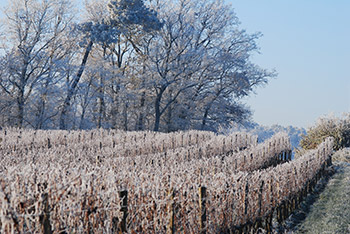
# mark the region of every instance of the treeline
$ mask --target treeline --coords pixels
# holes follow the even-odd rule
[[[168,132],[187,129],[216,130],[233,122],[242,123],[250,119],[250,110],[241,102],[242,98],[248,95],[258,86],[264,84],[275,74],[259,67],[250,61],[251,54],[258,51],[257,40],[261,34],[249,34],[240,28],[238,19],[231,8],[221,0],[133,1],[88,1],[82,14],[78,14],[71,1],[61,0],[13,0],[6,8],[1,30],[0,75],[0,126],[14,127],[27,127],[37,129],[76,129],[109,128],[128,130],[151,130]]]

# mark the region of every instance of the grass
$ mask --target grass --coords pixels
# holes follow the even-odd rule
[[[333,156],[333,161],[334,165],[329,168],[327,176],[323,177],[317,185],[312,193],[307,196],[301,204],[300,208],[295,211],[286,221],[283,225],[277,227],[274,233],[281,234],[281,233],[296,234],[308,233],[313,234],[333,234],[342,233],[346,234],[350,233],[350,147],[336,152]]]
[[[304,221],[297,225],[296,229],[293,233],[331,234],[340,233],[350,233],[350,164],[346,162],[336,162],[334,167],[336,172],[332,178],[328,182],[328,183],[324,189],[318,196],[315,202],[311,205],[308,213]]]

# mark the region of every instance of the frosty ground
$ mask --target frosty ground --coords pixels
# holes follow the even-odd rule
[[[326,234],[345,233],[350,233],[350,149],[347,149],[337,153],[333,156],[335,161],[332,170],[334,170],[334,174],[320,184],[314,194],[310,195],[302,205],[300,210],[293,215],[286,223],[286,233],[308,233],[317,234],[322,233]]]

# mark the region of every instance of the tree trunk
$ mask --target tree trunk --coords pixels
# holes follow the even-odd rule
[[[69,109],[71,105],[71,100],[75,92],[77,86],[80,80],[86,65],[88,57],[91,51],[93,44],[93,43],[94,42],[90,41],[85,51],[85,53],[81,64],[76,76],[75,77],[72,83],[73,84],[69,86],[67,95],[65,100],[63,106],[60,119],[60,129],[62,129],[62,130],[67,128],[66,123],[66,119],[68,112]]]
[[[113,94],[113,99],[112,99],[110,115],[111,115],[111,124],[113,129],[117,129],[118,127],[117,119],[118,111],[118,99],[117,94]]]
[[[206,109],[205,107],[205,111],[202,119],[202,123],[201,130],[204,130],[205,127],[207,122],[209,112],[214,102],[219,95],[221,91],[218,91],[218,92],[214,98],[213,100],[208,103]]]
[[[167,127],[167,131],[168,133],[172,131],[173,130],[172,123],[172,107],[170,106],[168,107],[167,116],[167,122],[166,120]]]
[[[104,85],[102,75],[100,78],[99,96],[99,109],[98,124],[98,128],[100,128],[102,127],[102,123],[105,116],[104,110],[105,110],[104,92]]]
[[[167,115],[166,123],[167,127],[167,132],[171,132],[173,130],[172,123],[172,105],[170,105],[168,106]],[[173,97],[172,96],[172,91],[170,88],[169,93],[169,103]]]
[[[124,107],[123,111],[123,115],[124,121],[123,120],[124,130],[127,131],[128,131],[128,107],[129,107],[127,102],[126,101]]]
[[[145,104],[145,92],[142,92],[142,94],[140,102],[140,112],[136,128],[136,130],[142,131],[144,127],[143,126],[144,116],[143,111]]]
[[[157,94],[155,102],[155,116],[154,131],[159,131],[160,121],[161,114],[160,107],[161,100],[164,90],[165,89],[161,89],[159,93]]]
[[[144,113],[143,113],[145,105],[146,97],[146,93],[144,90],[141,95],[140,104],[139,114],[138,119],[136,125],[136,130],[140,131],[144,130]],[[142,76],[146,76],[146,69],[145,60],[142,60],[143,63]],[[142,81],[141,88],[145,88],[145,79],[142,79]]]
[[[84,122],[85,116],[86,108],[83,108],[82,111],[80,119],[79,128],[81,130],[82,130],[84,126]]]
[[[42,129],[44,122],[44,117],[46,109],[46,103],[44,99],[42,98],[41,98],[39,106],[38,115],[36,123],[35,129]],[[47,95],[46,91],[43,96],[46,96]]]
[[[25,103],[24,94],[24,90],[20,90],[19,97],[18,95],[17,102],[18,107],[17,122],[17,127],[21,128],[23,127],[24,117],[24,107]]]
[[[28,79],[26,75],[28,68],[29,64],[27,59],[28,58],[24,59],[24,64],[22,69],[21,70],[21,74],[19,82],[19,84],[16,83],[16,85],[18,89],[17,103],[18,107],[17,120],[17,124],[16,122],[17,127],[22,128],[23,126],[24,118],[25,100],[25,89],[27,85]]]
[[[208,115],[208,113],[210,108],[206,108],[205,112],[203,116],[202,121],[201,130],[206,130],[203,128],[205,128]]]

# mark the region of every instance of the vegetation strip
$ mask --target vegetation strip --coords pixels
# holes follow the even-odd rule
[[[303,223],[299,225],[297,233],[350,233],[350,163],[338,163],[336,169],[336,173],[332,179],[329,182],[327,186],[310,209],[310,212]]]

